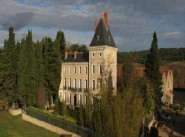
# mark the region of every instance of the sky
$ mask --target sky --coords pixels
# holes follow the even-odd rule
[[[185,47],[185,0],[0,0],[0,46],[3,47],[4,39],[8,39],[8,27],[13,26],[15,30],[16,41],[19,41],[26,36],[28,29],[32,30],[33,38],[34,41],[39,40],[46,36],[48,36],[55,39],[57,31],[62,30],[68,43],[74,43],[85,44],[89,46],[94,34],[94,21],[100,19],[102,12],[107,11],[109,14],[109,27],[114,39],[116,45],[119,51],[132,51],[147,50],[150,48],[154,31],[157,33],[159,48],[176,48]]]

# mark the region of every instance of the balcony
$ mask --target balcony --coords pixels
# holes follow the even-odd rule
[[[88,89],[86,88],[84,88],[84,92],[88,92]]]
[[[86,88],[77,88],[64,86],[63,88],[64,90],[68,90],[76,92],[84,92],[82,91],[87,92],[88,92],[88,89]]]
[[[63,89],[67,90],[67,86],[64,86]]]

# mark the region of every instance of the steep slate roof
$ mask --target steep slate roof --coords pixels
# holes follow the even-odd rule
[[[75,60],[74,55],[75,54],[71,53],[68,54],[66,59],[63,59],[63,62],[88,62],[89,60],[89,53],[78,52],[77,55],[76,59]]]
[[[95,31],[95,33],[90,45],[91,47],[94,46],[107,45],[112,47],[116,47],[116,46],[112,37],[111,33],[108,26],[107,28],[104,21],[102,18],[101,18]]]

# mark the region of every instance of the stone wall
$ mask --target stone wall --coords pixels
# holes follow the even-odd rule
[[[18,109],[14,110],[10,108],[9,111],[10,114],[13,115],[18,115],[22,113],[22,109]]]
[[[22,114],[22,119],[26,121],[36,125],[44,128],[51,131],[56,133],[60,135],[71,135],[73,137],[81,137],[79,135],[66,131],[60,128],[54,126],[43,121],[41,121],[35,118],[29,116],[23,113]]]

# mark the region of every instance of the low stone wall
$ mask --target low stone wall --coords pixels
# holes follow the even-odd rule
[[[22,109],[20,109],[12,110],[11,108],[8,110],[10,114],[15,116],[16,115],[22,114]]]
[[[150,129],[153,125],[155,121],[153,118],[152,121],[149,123],[148,128]]]
[[[44,128],[51,131],[56,133],[60,135],[69,135],[70,136],[71,134],[71,137],[81,137],[79,135],[66,131],[60,128],[54,126],[45,122],[29,116],[23,113],[22,114],[22,119],[36,125]]]

